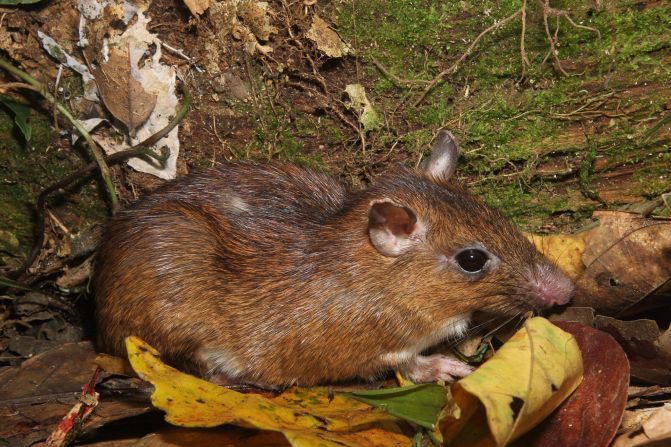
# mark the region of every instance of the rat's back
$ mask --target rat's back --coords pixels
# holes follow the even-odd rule
[[[339,211],[345,199],[346,190],[340,182],[326,173],[286,164],[231,163],[196,173],[165,185],[111,219],[104,234],[96,265],[96,313],[99,349],[118,355],[125,355],[123,340],[130,335],[139,336],[157,348],[169,359],[187,358],[200,346],[216,337],[207,323],[219,318],[218,327],[239,328],[247,313],[263,312],[249,292],[285,278],[299,270],[308,249],[306,242],[327,217]]]

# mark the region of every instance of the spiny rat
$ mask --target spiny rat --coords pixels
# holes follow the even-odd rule
[[[266,388],[332,383],[355,378],[371,378],[395,368],[414,381],[452,380],[469,372],[467,365],[445,355],[420,355],[429,347],[464,333],[475,310],[509,315],[568,303],[575,288],[570,280],[497,212],[450,180],[456,169],[459,148],[453,135],[443,129],[436,138],[430,158],[418,170],[401,169],[376,181],[371,188],[350,192],[340,181],[322,172],[289,164],[229,163],[172,181],[118,214],[108,224],[98,255],[95,280],[98,346],[104,351],[124,355],[124,337],[135,334],[157,348],[167,361],[218,383],[247,383]]]

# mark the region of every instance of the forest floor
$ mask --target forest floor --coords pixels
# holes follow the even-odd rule
[[[399,164],[415,167],[428,153],[432,139],[440,128],[452,130],[462,145],[458,179],[526,231],[542,233],[571,232],[589,225],[593,211],[654,203],[660,216],[670,216],[671,166],[671,5],[663,1],[569,0],[555,1],[497,0],[443,2],[420,0],[271,0],[262,8],[253,1],[212,3],[209,10],[197,17],[179,0],[146,0],[147,28],[165,44],[161,62],[174,67],[193,97],[189,112],[179,124],[178,175],[227,160],[284,160],[322,168],[338,176],[354,188],[363,187]],[[0,313],[13,323],[0,324],[0,371],[61,342],[89,338],[91,297],[88,291],[90,255],[95,246],[95,230],[111,212],[102,180],[85,177],[48,200],[44,229],[35,224],[35,203],[41,191],[92,160],[82,144],[73,145],[68,122],[34,92],[18,96],[12,89],[0,91],[31,107],[29,142],[17,128],[13,110],[0,104],[0,275],[5,276],[24,262],[41,228],[46,236],[35,263],[21,279],[35,287],[47,285],[57,298],[43,298],[34,309],[49,309],[47,315],[15,314],[18,301],[8,295],[0,297]],[[0,8],[0,49],[3,56],[41,82],[82,119],[101,107],[82,103],[82,78],[46,54],[37,32],[46,33],[73,56],[84,60],[77,45],[79,14],[74,0],[47,0],[30,6]],[[123,207],[165,181],[116,163],[110,172]],[[350,86],[360,84],[366,99],[357,105]],[[1,83],[15,81],[6,73],[0,72]],[[115,133],[109,126],[100,132]]]

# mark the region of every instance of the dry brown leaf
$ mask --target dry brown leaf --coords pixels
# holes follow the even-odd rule
[[[91,274],[93,261],[93,257],[87,259],[79,265],[72,267],[65,266],[63,269],[63,273],[56,281],[57,287],[64,289],[69,289],[78,286],[87,282]]]
[[[573,305],[593,308],[599,313],[614,315],[624,315],[640,312],[646,308],[658,307],[667,303],[656,301],[656,296],[671,292],[671,219],[648,219],[632,213],[613,211],[594,212],[594,217],[599,219],[599,225],[575,235],[553,235],[545,236],[527,235],[541,252],[554,261],[576,282],[578,289]]]
[[[185,4],[189,10],[194,16],[198,16],[202,14],[209,8],[210,4],[210,0],[183,0]]]
[[[577,295],[575,301],[576,305],[593,307],[603,314],[621,315],[648,295],[654,292],[668,282],[671,277],[671,221],[647,219],[634,214],[611,211],[594,213],[600,222],[599,226],[589,230],[583,260],[586,270],[576,283],[582,292]]]
[[[264,41],[268,40],[271,34],[278,33],[277,28],[271,25],[266,6],[257,1],[250,0],[240,2],[237,9],[237,14],[245,25],[247,26],[257,39]]]
[[[596,327],[612,335],[620,344],[628,355],[631,365],[631,376],[644,382],[658,385],[671,386],[671,352],[665,351],[660,342],[660,332],[657,323],[652,320],[645,320],[623,321],[603,316],[598,316],[594,319]]]
[[[131,134],[148,119],[156,104],[157,96],[147,92],[133,76],[133,69],[128,51],[122,48],[110,48],[108,61],[90,65],[90,69],[94,77],[104,104],[110,113],[117,119],[125,125]]]
[[[91,362],[95,354],[91,342],[64,343],[56,348],[33,357],[23,362],[20,366],[3,369],[0,375],[0,438],[8,441],[10,445],[29,445],[37,441],[46,439],[53,428],[77,400],[81,390],[81,386],[89,380],[97,367]]]

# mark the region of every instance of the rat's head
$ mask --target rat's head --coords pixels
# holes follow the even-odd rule
[[[478,310],[510,314],[531,310],[538,310],[568,303],[575,287],[570,279],[543,255],[498,212],[450,181],[456,169],[458,146],[453,136],[448,131],[441,131],[434,144],[431,157],[415,172],[387,178],[371,190],[375,198],[369,202],[369,240],[374,249],[389,260],[388,264],[403,281],[410,284],[418,299],[427,301],[433,309],[446,302],[454,308],[449,311],[467,312]]]

